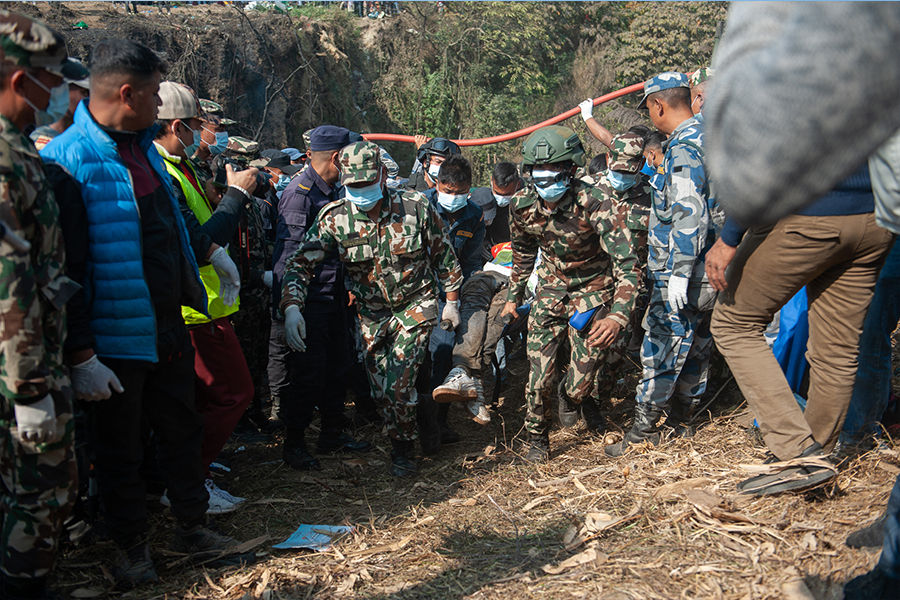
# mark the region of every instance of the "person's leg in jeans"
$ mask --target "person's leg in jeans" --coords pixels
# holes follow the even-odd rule
[[[843,428],[842,443],[853,444],[861,442],[865,437],[879,434],[876,422],[880,421],[889,401],[891,374],[891,334],[900,319],[900,243],[894,243],[879,276],[860,339],[859,346],[858,369],[849,407]]]

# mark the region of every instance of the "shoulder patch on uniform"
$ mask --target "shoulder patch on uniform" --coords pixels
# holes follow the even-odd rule
[[[344,239],[340,240],[340,245],[344,248],[349,248],[361,246],[366,245],[370,242],[368,236],[366,237],[360,237]]]
[[[471,232],[466,231],[462,230],[457,230],[456,235],[469,238],[472,238],[474,234]]]

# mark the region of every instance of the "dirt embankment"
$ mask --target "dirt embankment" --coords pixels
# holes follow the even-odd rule
[[[169,63],[168,79],[192,86],[200,96],[220,102],[229,116],[240,122],[230,133],[259,140],[263,148],[302,144],[301,132],[324,123],[339,124],[361,132],[391,126],[369,105],[371,69],[377,69],[359,46],[356,26],[376,26],[367,20],[331,19],[325,22],[273,12],[263,13],[231,5],[176,6],[168,13],[156,6],[141,5],[139,14],[126,14],[123,8],[110,2],[41,2],[35,3],[9,3],[9,9],[42,19],[65,35],[71,55],[86,60],[92,46],[103,39],[119,37],[140,41],[160,53]],[[80,21],[88,28],[76,27]]]

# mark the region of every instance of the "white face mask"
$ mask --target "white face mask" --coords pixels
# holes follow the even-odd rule
[[[505,207],[509,205],[513,196],[511,195],[500,195],[494,192],[492,192],[496,202],[499,207]]]
[[[468,197],[468,193],[464,194],[451,194],[438,191],[437,196],[439,205],[447,211],[450,212],[455,212],[466,206]]]
[[[436,182],[437,180],[440,169],[440,165],[438,165],[431,163],[427,171],[431,179]]]
[[[26,102],[34,111],[36,126],[42,126],[52,124],[65,116],[68,110],[69,104],[69,86],[65,82],[51,89],[47,87],[39,80],[27,71],[25,75],[41,88],[49,93],[50,97],[48,105],[46,109],[40,109],[26,97],[22,97]]]

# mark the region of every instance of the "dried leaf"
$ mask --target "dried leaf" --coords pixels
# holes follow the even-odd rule
[[[877,467],[894,476],[900,475],[900,468],[892,464],[883,462],[878,462]]]
[[[477,504],[477,500],[474,498],[463,499],[457,498],[451,498],[448,503],[452,506],[474,506]]]
[[[206,572],[205,568],[203,574],[206,581],[210,587],[220,595],[225,595],[225,590],[214,583],[211,579],[207,571]]]
[[[801,548],[806,548],[810,551],[813,552],[817,551],[818,543],[815,535],[816,534],[809,530],[803,538],[800,544]]]
[[[360,551],[347,553],[347,558],[357,558],[385,552],[390,552],[399,550],[406,546],[413,538],[415,534],[412,534],[399,541],[389,544],[379,546]]]
[[[592,566],[600,566],[608,560],[608,555],[597,551],[596,547],[590,547],[585,550],[565,560],[557,566],[553,566],[549,564],[543,566],[542,569],[545,573],[552,575],[556,575],[566,570],[576,566],[588,564]]]
[[[520,511],[520,512],[524,513],[549,500],[554,497],[548,495],[544,495],[537,498],[527,503]]]
[[[785,573],[790,578],[781,585],[781,591],[788,600],[815,600],[815,597],[806,585],[802,576],[798,570],[794,567],[785,568]]]
[[[338,594],[344,594],[352,590],[359,578],[359,575],[353,573],[340,585],[337,587],[336,592]]]
[[[666,484],[661,486],[655,490],[652,497],[664,501],[672,501],[676,500],[685,493],[688,489],[700,488],[712,483],[712,480],[707,478],[692,478]]]
[[[703,507],[713,508],[724,504],[724,499],[717,495],[704,489],[690,489],[683,493],[684,499],[695,505]]]
[[[370,466],[370,463],[366,459],[360,458],[355,458],[353,459],[344,460],[343,463],[349,466],[358,466],[362,467],[366,466]]]
[[[573,477],[573,482],[576,488],[577,488],[585,494],[590,494],[589,490],[582,484],[577,477]]]

